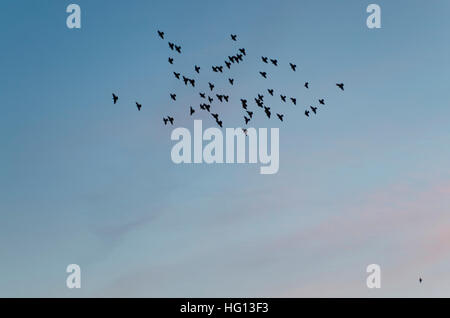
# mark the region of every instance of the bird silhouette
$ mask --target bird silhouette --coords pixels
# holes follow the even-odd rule
[[[210,112],[210,108],[211,106],[207,104],[205,104],[205,107],[208,112]]]
[[[222,95],[216,94],[216,97],[220,100],[218,101],[223,102],[223,99],[224,95]]]
[[[291,68],[294,72],[296,71],[296,67],[297,67],[295,64],[291,63],[289,63]]]
[[[183,76],[183,80],[185,85],[187,85],[189,80],[187,77]]]
[[[319,99],[319,103],[323,105],[325,105],[324,99]]]
[[[172,126],[174,123],[174,118],[169,116],[168,115],[168,119]]]
[[[190,107],[190,115],[192,116],[195,112],[195,111],[191,105]]]
[[[245,109],[247,109],[247,100],[245,99],[241,99],[242,107]]]
[[[200,104],[200,109],[205,110],[206,110],[205,105],[207,104],[202,103],[204,104]]]
[[[175,47],[174,43],[168,42],[169,46],[171,50],[174,50],[174,45]]]
[[[280,95],[282,101],[285,102],[286,102],[286,96],[284,95]]]
[[[308,89],[309,89],[309,82],[305,82],[304,87]]]
[[[270,61],[271,61],[273,65],[278,66],[277,62],[278,63],[279,62],[275,59],[270,59]]]
[[[246,52],[245,48],[242,48],[238,50],[244,55],[245,56],[246,56]]]
[[[267,78],[267,73],[265,72],[260,72],[260,73],[263,78]]]
[[[221,73],[223,72],[223,66],[217,66],[218,71]]]
[[[264,63],[268,63],[268,57],[264,57],[262,56],[261,58]]]
[[[227,102],[229,101],[229,96],[227,95],[223,95],[224,100]]]
[[[170,64],[173,64],[174,59],[170,57],[169,56],[168,61]]]
[[[216,119],[217,122],[219,119],[219,115],[217,114],[212,113],[212,115],[211,113],[212,117]]]
[[[274,92],[274,90],[272,89],[268,89],[269,94],[272,96],[273,96]]]
[[[117,97],[114,93],[112,94],[113,98],[113,103],[116,104],[118,100],[118,95]]]
[[[251,119],[253,115],[253,112],[249,111],[247,111],[247,115],[248,114]]]
[[[142,105],[137,102],[136,101],[136,105],[139,112],[140,111],[142,106]]]
[[[250,120],[250,119],[245,116],[244,115],[245,124],[247,125]]]
[[[270,107],[264,107],[264,110],[268,118],[270,118],[271,114],[270,109]]]
[[[255,97],[255,101],[258,107],[263,108],[263,102],[260,100],[256,98]]]
[[[194,86],[195,88],[195,79],[189,79],[189,81],[193,88]]]
[[[309,111],[305,110],[305,114],[304,112],[305,116],[309,117],[309,113],[311,113]]]
[[[222,127],[222,121],[217,120],[216,122],[222,129],[223,125]]]
[[[234,83],[234,79],[229,78],[229,82],[232,86]]]
[[[158,30],[158,32],[157,30],[158,34],[161,38],[162,39],[164,39],[164,32]]]
[[[243,128],[242,129],[242,130],[247,137],[248,131],[248,130]]]
[[[209,84],[210,91],[213,91],[214,87],[214,84],[213,84],[209,82],[208,84]]]
[[[181,53],[181,46],[179,46],[175,45],[175,48],[178,53]]]
[[[206,98],[206,94],[204,93],[199,93],[200,97],[204,99]]]
[[[290,98],[293,104],[296,105],[296,98]]]
[[[264,97],[264,95],[258,94],[258,99],[262,101],[263,101]]]
[[[208,99],[209,103],[212,103],[213,102],[213,98],[209,96],[208,95]]]
[[[196,72],[199,73],[200,73],[200,67],[196,65],[195,64],[195,68],[194,66]]]
[[[237,41],[237,35],[233,34],[231,34],[231,38],[233,41]]]
[[[180,79],[180,73],[173,72],[173,73],[177,79]]]
[[[163,118],[164,124],[167,125],[168,121],[168,119],[167,118]]]
[[[243,61],[243,55],[242,54],[238,54],[236,55],[237,61]]]
[[[231,63],[227,61],[224,61],[228,69],[232,68],[231,67]]]
[[[283,119],[284,115],[282,114],[278,114],[277,112],[277,115],[281,122],[282,120],[283,122]]]
[[[310,109],[314,112],[312,113],[317,114],[317,107],[310,106]]]
[[[336,86],[338,86],[343,92],[344,90],[344,83],[337,83]]]
[[[421,282],[423,281],[421,277],[419,277],[419,283],[423,283]]]
[[[171,100],[172,98],[175,102],[176,100],[176,94],[170,94]]]
[[[218,70],[216,66],[212,66],[213,73],[214,72],[218,72]]]

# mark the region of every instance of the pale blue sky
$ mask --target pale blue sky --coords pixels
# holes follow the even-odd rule
[[[450,45],[448,39],[450,3],[446,1],[375,1],[382,7],[382,29],[370,30],[365,26],[367,1],[122,1],[2,1],[0,13],[0,106],[0,296],[76,297],[109,296],[213,297],[218,296],[450,296],[449,211],[450,110],[449,99]],[[174,165],[170,159],[171,129],[162,125],[162,116],[174,114],[177,125],[192,128],[187,105],[197,105],[197,90],[189,89],[173,78],[172,70],[192,75],[194,63],[203,67],[199,81],[226,85],[226,77],[211,73],[210,68],[241,47],[247,48],[247,60],[229,73],[237,82],[230,91],[231,101],[221,112],[226,128],[242,125],[239,98],[251,98],[270,87],[299,99],[299,106],[283,105],[274,98],[270,106],[285,113],[285,123],[267,119],[259,112],[252,124],[256,127],[280,127],[280,169],[277,175],[259,175],[259,165]],[[365,287],[365,267],[372,262],[382,265],[382,290],[370,291]],[[82,30],[70,30],[65,26],[67,4],[77,2],[82,8]],[[82,290],[67,290],[65,267],[72,262],[82,267]],[[173,67],[167,63],[169,45],[157,37],[156,29],[164,30],[168,40],[182,44],[183,52]],[[321,97],[327,99],[327,105],[316,117],[306,120],[302,108]],[[277,69],[261,64],[260,55],[275,57],[283,64]],[[256,72],[266,68],[271,80],[265,82]],[[118,105],[112,105],[111,92],[116,92],[120,98]],[[178,93],[178,103],[169,101],[169,91]],[[344,81],[347,89],[343,94],[334,85]],[[205,127],[213,124],[209,117],[200,115]],[[291,60],[299,66],[296,74],[289,70]],[[237,33],[239,42],[231,42],[228,34]],[[312,84],[308,92],[302,87],[306,79]],[[144,104],[139,114],[133,102]],[[425,283],[419,286],[416,279],[422,274]]]

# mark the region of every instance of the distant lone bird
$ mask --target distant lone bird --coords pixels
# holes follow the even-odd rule
[[[168,61],[170,64],[173,64],[174,59],[170,57],[169,56]]]
[[[232,86],[234,83],[234,79],[229,78],[229,82]]]
[[[136,101],[136,105],[139,112],[140,111],[142,106],[142,105],[137,102]]]
[[[171,99],[175,101],[176,101],[176,94],[170,94]]]
[[[272,96],[273,96],[274,92],[274,90],[272,89],[268,89],[269,94]]]
[[[344,83],[337,83],[336,86],[338,86],[343,92],[344,90]]]
[[[168,42],[168,44],[171,50],[174,50],[174,45],[175,47],[174,43]]]
[[[233,41],[237,41],[237,35],[231,34],[231,38]]]
[[[174,118],[169,116],[168,115],[168,119],[172,126],[174,123]]]
[[[264,63],[268,63],[268,57],[264,57],[262,56],[261,58]]]
[[[196,65],[195,66],[195,71],[198,73],[200,73],[200,67]]]
[[[286,96],[284,95],[280,95],[282,101],[285,102],[286,102]]]
[[[206,98],[206,97],[205,93],[199,93],[200,97],[204,99]]]
[[[317,114],[317,107],[310,106],[310,109],[314,112],[312,113]]]
[[[293,104],[296,105],[296,98],[290,98]]]
[[[191,105],[190,108],[190,115],[192,116],[195,112],[195,111],[192,107]]]
[[[296,71],[296,67],[297,67],[295,64],[291,63],[289,63],[291,68],[294,72]]]
[[[245,56],[246,56],[246,52],[245,48],[242,48],[238,50],[244,55]]]
[[[158,32],[157,30],[158,34],[161,38],[162,39],[164,39],[164,32],[158,30]]]
[[[309,111],[305,110],[305,114],[304,112],[305,116],[309,117]]]
[[[308,89],[309,89],[309,82],[305,82],[304,87]]]
[[[181,46],[179,46],[175,45],[175,48],[178,53],[181,53]]]
[[[118,99],[118,95],[117,97],[114,93],[112,94],[113,98],[113,103],[116,104]]]
[[[212,92],[214,88],[214,84],[213,84],[209,82],[208,85],[209,83],[209,87]]]
[[[319,99],[319,103],[323,105],[325,105],[324,99]]]
[[[270,61],[271,61],[273,65],[277,66],[278,61],[275,59],[270,59]]]
[[[173,73],[177,79],[180,79],[180,73],[173,72]]]
[[[423,281],[421,277],[419,277],[419,283],[423,283],[421,282]]]
[[[284,115],[282,114],[278,114],[277,112],[277,115],[281,122],[282,120],[283,122],[283,119]]]

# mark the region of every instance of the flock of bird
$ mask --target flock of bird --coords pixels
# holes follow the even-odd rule
[[[208,82],[208,86],[209,92],[200,91],[199,96],[201,100],[199,104],[199,110],[209,112],[219,127],[223,127],[223,123],[218,113],[213,111],[213,103],[228,103],[230,99],[229,95],[218,92],[215,83]],[[223,73],[235,64],[243,63],[247,55],[246,48],[240,48],[235,55],[225,57],[224,65],[212,65],[211,70],[215,73]],[[266,116],[270,119],[272,115],[272,110],[265,102],[265,96],[258,93],[254,100],[257,107],[261,108]],[[240,101],[244,112],[243,117],[246,126],[248,125],[255,115],[254,111],[248,109],[249,105],[247,99],[241,97]],[[181,81],[187,86],[195,88],[197,83],[195,79],[174,71],[173,74],[176,79]],[[278,68],[281,65],[276,58],[270,58],[266,56],[261,56],[261,60],[263,64],[268,64]],[[279,95],[281,103],[292,103],[295,107],[297,104],[297,97],[289,97],[280,93]],[[310,117],[312,112],[315,116],[318,112],[320,106],[315,106],[309,105],[304,112],[305,117]],[[168,44],[170,50],[177,54],[182,54],[182,46],[169,41]],[[166,116],[163,120],[164,125],[174,124],[174,117]],[[275,89],[267,87],[266,91],[271,97],[275,97]],[[203,72],[200,66],[194,64],[194,70],[197,75]],[[268,79],[269,75],[267,71],[260,71],[259,73],[263,79]],[[297,65],[291,62],[288,65],[293,72],[297,72]],[[158,30],[157,33],[160,39],[165,40],[165,32]],[[174,65],[176,59],[172,56],[167,58],[170,65]],[[174,93],[169,93],[171,101],[176,101],[178,96]],[[189,115],[192,116],[196,111],[195,107],[189,106]],[[238,38],[236,34],[230,34],[231,41],[237,42]],[[322,106],[326,104],[324,98],[318,98],[318,104]],[[284,121],[284,114],[280,113],[275,114],[280,121]],[[113,92],[113,103],[117,104],[119,97]],[[344,83],[335,83],[340,90],[344,91]],[[228,78],[228,82],[232,87],[236,80],[232,78]],[[306,90],[310,88],[310,82],[305,82],[303,86]],[[139,112],[143,105],[136,101],[136,106]],[[243,128],[244,133],[247,134],[247,129]]]

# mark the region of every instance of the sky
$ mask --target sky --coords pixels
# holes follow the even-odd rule
[[[366,25],[368,1],[254,1],[165,1],[7,0],[1,2],[0,19],[0,147],[0,297],[450,297],[450,170],[450,128],[450,44],[448,40],[450,3],[446,1],[372,1],[381,7],[382,29],[368,29]],[[240,98],[250,99],[269,88],[298,98],[297,107],[269,99],[272,109],[285,113],[285,122],[269,119],[249,101],[255,113],[254,127],[280,128],[280,166],[277,175],[260,175],[259,164],[177,165],[172,162],[170,134],[175,127],[193,128],[193,118],[188,115],[189,105],[199,104],[198,91],[207,89],[208,80],[228,90],[231,99],[228,105],[219,105],[225,128],[243,126]],[[218,64],[243,46],[247,51],[245,61],[225,75],[212,73],[209,66]],[[66,288],[66,266],[75,263],[81,267],[82,289]],[[202,66],[197,89],[187,88],[171,74],[175,71],[194,76],[193,64]],[[373,263],[381,265],[381,289],[366,288],[366,267]],[[72,2],[81,6],[82,29],[68,29],[66,8]],[[328,103],[309,119],[303,115],[304,107],[322,98]],[[204,128],[216,126],[210,117],[198,110],[195,119],[202,119]],[[262,64],[260,55],[278,58],[279,68]],[[183,45],[181,56],[170,51],[167,40]],[[163,126],[162,117],[173,114],[176,126]],[[257,74],[264,68],[270,75],[266,81]],[[111,93],[119,94],[119,103],[113,106]],[[227,77],[236,78],[234,87],[227,86]],[[167,39],[159,39],[156,30],[164,30]],[[297,72],[290,71],[288,61],[297,64]],[[139,113],[134,105],[137,100],[144,106]],[[345,93],[334,85],[344,81]],[[167,63],[168,56],[175,56],[174,66]],[[232,42],[229,34],[238,34],[238,42]],[[177,102],[170,101],[169,94],[176,92]],[[310,81],[310,90],[303,89],[304,81]]]

